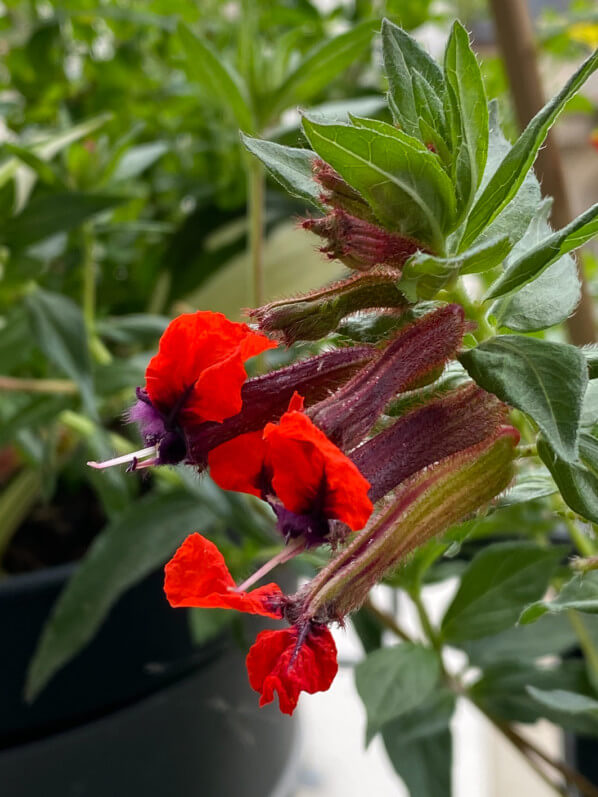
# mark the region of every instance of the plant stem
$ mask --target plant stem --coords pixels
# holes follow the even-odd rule
[[[581,614],[573,609],[567,612],[567,617],[575,632],[584,655],[589,680],[595,690],[598,688],[598,651],[595,646],[592,637],[589,632]]]
[[[381,610],[372,602],[371,598],[368,597],[364,603],[364,607],[370,615],[376,619],[383,627],[389,630],[404,641],[411,642],[412,640],[410,636],[400,627],[394,617]]]
[[[264,298],[263,261],[264,211],[264,195],[265,181],[263,168],[256,159],[252,158],[248,166],[248,206],[249,264],[247,278],[247,295],[249,306],[256,307],[263,304]]]
[[[483,308],[474,302],[469,296],[461,279],[458,279],[452,289],[451,293],[457,303],[461,305],[469,318],[477,323],[478,327],[474,334],[479,343],[495,336],[495,331],[486,318]]]
[[[19,378],[7,376],[0,376],[0,391],[15,391],[66,394],[73,394],[77,393],[79,389],[76,383],[69,380],[57,379],[47,379]]]
[[[566,514],[564,517],[571,539],[580,553],[584,556],[589,557],[593,556],[596,552],[595,547],[592,542],[577,525],[576,521]]]
[[[415,591],[409,594],[416,608],[421,625],[424,632],[429,641],[438,654],[442,663],[442,645],[437,632],[433,626],[421,597],[421,592]]]
[[[111,354],[97,335],[95,331],[96,287],[96,268],[93,256],[93,228],[88,224],[83,227],[83,277],[82,310],[87,332],[89,351],[94,360],[101,364],[106,364],[112,361]]]
[[[549,766],[561,774],[568,783],[576,786],[584,797],[598,797],[598,788],[589,781],[583,775],[572,768],[564,762],[553,758],[529,741],[516,731],[509,725],[493,718],[486,714],[493,723],[497,729],[519,749],[523,752],[527,751],[546,763]]]

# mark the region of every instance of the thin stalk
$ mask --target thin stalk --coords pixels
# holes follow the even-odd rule
[[[495,336],[495,331],[486,318],[482,307],[481,307],[470,298],[461,279],[458,279],[450,292],[455,301],[461,305],[469,318],[477,323],[477,330],[473,333],[479,343]]]
[[[564,762],[553,758],[535,745],[516,731],[509,725],[486,715],[493,723],[498,730],[521,751],[527,751],[535,756],[563,776],[567,783],[574,785],[578,788],[583,797],[598,797],[598,787],[595,786],[581,774]]]
[[[364,607],[369,614],[374,618],[385,628],[393,633],[402,640],[408,642],[412,641],[411,637],[400,627],[395,619],[392,615],[388,614],[380,609],[372,602],[371,598],[368,597],[364,604]]]
[[[416,608],[421,625],[424,632],[429,641],[438,654],[442,664],[442,643],[436,630],[433,626],[421,597],[420,591],[409,594]]]
[[[565,514],[563,516],[569,532],[571,539],[580,553],[586,557],[592,557],[596,552],[595,546],[590,538],[586,536],[578,526],[575,520]]]
[[[34,392],[56,394],[76,394],[79,390],[78,386],[70,380],[58,379],[47,379],[19,378],[7,376],[0,376],[0,391],[13,391]]]
[[[96,266],[93,256],[93,230],[90,224],[83,227],[83,255],[82,274],[83,278],[82,297],[82,310],[87,332],[88,345],[90,353],[93,359],[100,364],[106,364],[111,362],[112,356],[96,333],[95,328],[96,296]]]
[[[580,613],[574,610],[568,610],[567,617],[576,634],[581,648],[583,652],[589,679],[594,689],[598,689],[598,651],[583,619]]]
[[[247,282],[247,297],[249,305],[253,307],[260,306],[264,301],[263,252],[264,226],[264,208],[265,180],[263,168],[256,159],[252,158],[248,166],[248,222],[249,250]]]

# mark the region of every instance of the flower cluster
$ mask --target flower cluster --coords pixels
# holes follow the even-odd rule
[[[362,273],[309,295],[267,305],[249,312],[259,331],[209,311],[182,315],[167,327],[128,417],[139,425],[146,448],[126,456],[91,466],[102,467],[127,462],[131,469],[182,463],[208,473],[221,488],[254,495],[271,506],[284,547],[242,584],[236,585],[218,548],[197,532],[188,537],[165,568],[165,593],[172,606],[234,609],[287,623],[285,628],[260,632],[246,659],[251,686],[261,694],[260,706],[272,701],[277,693],[281,710],[291,715],[302,691],[312,693],[328,689],[337,671],[336,648],[329,628],[363,605],[371,588],[416,548],[457,521],[491,502],[510,483],[518,432],[507,424],[507,406],[472,382],[446,389],[434,388],[447,363],[457,356],[469,327],[461,305],[437,304],[431,309],[414,308],[396,285],[404,259],[423,246],[379,227],[367,203],[328,165],[316,160],[314,177],[322,189],[322,201],[329,209],[321,220],[309,220],[303,225],[329,239],[325,251]],[[269,373],[247,378],[245,362],[276,345],[329,335],[347,315],[372,311],[392,314],[395,332],[373,344],[334,347]],[[315,546],[330,546],[330,562],[294,595],[287,595],[274,583],[252,588],[274,567]],[[399,417],[384,414],[398,396],[418,396]]]

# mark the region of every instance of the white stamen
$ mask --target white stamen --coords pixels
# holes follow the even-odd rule
[[[137,460],[152,456],[153,458],[157,453],[157,446],[154,445],[131,453],[102,462],[88,461],[87,465],[93,468],[102,469],[131,462],[136,459]],[[155,464],[155,460],[151,460],[147,462],[139,462],[136,468],[146,467],[152,464]]]
[[[287,546],[278,554],[267,562],[241,584],[236,587],[234,591],[239,592],[245,591],[250,586],[251,586],[269,572],[275,567],[288,561],[293,558],[304,550],[306,546],[306,542],[303,537],[299,537],[294,542]]]

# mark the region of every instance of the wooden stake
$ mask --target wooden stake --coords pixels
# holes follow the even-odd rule
[[[518,121],[522,130],[545,103],[538,66],[533,25],[525,0],[489,0],[494,19],[497,38],[506,68]],[[543,194],[554,197],[551,220],[555,228],[563,227],[572,219],[561,157],[553,135],[549,134],[544,146],[540,151],[535,163],[535,170],[540,180]],[[582,288],[581,299],[576,311],[566,322],[570,341],[578,346],[596,341],[596,332],[594,308],[581,265],[578,261],[578,271]]]

